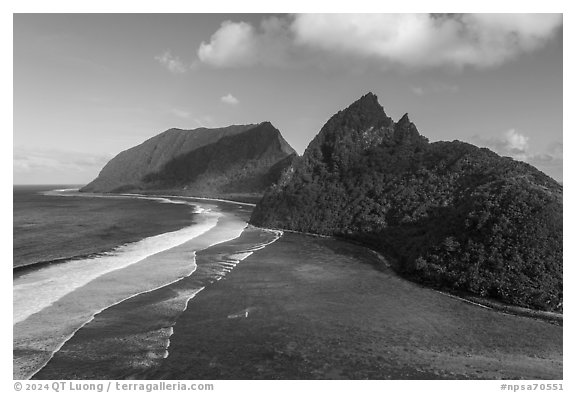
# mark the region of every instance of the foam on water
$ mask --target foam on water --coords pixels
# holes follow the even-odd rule
[[[67,294],[95,279],[109,272],[127,267],[157,253],[173,248],[206,232],[215,226],[218,221],[219,214],[210,212],[188,202],[182,201],[173,202],[188,204],[196,213],[204,212],[199,216],[199,222],[179,230],[158,235],[143,239],[137,242],[123,245],[112,251],[101,256],[70,261],[66,263],[47,266],[19,277],[13,281],[13,325],[24,320],[31,315],[49,306]],[[161,203],[173,203],[167,198],[156,198]]]
[[[233,233],[245,227],[245,222],[239,220],[232,215],[224,214],[217,226],[206,233],[181,246],[154,256],[140,263],[98,279],[47,309],[20,324],[14,334],[22,336],[17,347],[26,350],[14,360],[21,378],[28,378],[39,372],[37,378],[46,379],[67,376],[70,358],[75,360],[77,367],[73,373],[76,377],[82,375],[90,379],[127,377],[140,378],[170,355],[173,335],[177,329],[179,316],[187,310],[193,298],[204,289],[223,278],[236,266],[255,251],[263,248],[277,240],[281,236],[281,231],[269,231],[251,227],[241,231],[241,235],[227,243],[225,239],[234,238]],[[194,254],[196,268],[172,282],[141,293],[133,291],[134,295],[118,301],[95,314],[86,312],[74,323],[67,322],[70,315],[78,315],[79,308],[94,311],[96,304],[106,304],[90,295],[113,284],[116,292],[128,281],[142,287],[142,283],[150,283],[151,277],[173,275],[177,265],[191,256],[191,249],[204,250],[198,255]],[[66,321],[59,322],[56,314],[68,316]],[[30,334],[21,335],[26,326],[31,327]],[[61,335],[64,325],[68,326],[66,336]],[[27,353],[41,354],[34,358]],[[46,326],[39,331],[37,325]],[[47,327],[61,324],[59,328]],[[30,337],[37,337],[31,344]],[[117,332],[113,336],[105,332]],[[221,245],[212,248],[218,241]],[[97,333],[102,328],[103,336]]]
[[[121,247],[109,254],[87,260],[70,261],[62,264],[49,266],[14,279],[14,350],[19,352],[14,359],[14,374],[17,379],[30,378],[50,361],[56,352],[82,328],[93,320],[96,315],[113,306],[139,295],[156,290],[179,281],[193,274],[196,269],[195,252],[239,237],[247,226],[246,222],[205,206],[201,207],[186,201],[178,200],[174,202],[188,204],[198,213],[196,224],[178,231],[163,234]],[[171,203],[167,198],[148,198],[163,203]],[[202,289],[197,289],[191,294],[191,298]]]
[[[95,319],[97,315],[112,307],[139,295],[170,287],[193,275],[196,269],[196,252],[239,237],[247,226],[246,222],[233,215],[221,212],[215,205],[197,206],[201,203],[179,199],[171,200],[169,196],[116,195],[80,194],[73,190],[61,190],[51,195],[114,198],[137,198],[153,200],[162,203],[188,204],[198,214],[196,224],[180,230],[155,236],[122,246],[102,256],[47,266],[15,278],[13,283],[14,303],[14,350],[19,353],[14,358],[14,374],[16,379],[29,378],[45,367],[57,352],[81,329]],[[241,261],[253,253],[278,239],[283,232],[263,230],[275,233],[273,239],[234,250],[220,261],[220,267],[214,270],[212,282],[221,279]],[[203,285],[183,291],[178,313],[187,309],[189,301],[203,290]],[[164,351],[157,353],[161,359],[167,357],[174,324],[162,329],[161,333]]]
[[[192,204],[182,199],[171,199],[179,197],[167,195],[165,196],[160,196],[128,193],[120,194],[105,194],[84,192],[80,193],[77,188],[72,188],[70,189],[60,189],[40,192],[41,194],[49,196],[70,197],[100,198],[115,199],[138,199],[155,201],[160,203],[177,204],[182,204],[194,206],[196,209],[195,213],[200,213],[206,210],[194,204]],[[181,197],[187,199],[208,199],[206,198],[195,198]]]
[[[99,256],[75,260],[62,264],[50,265],[16,278],[13,282],[13,325],[24,320],[31,315],[49,306],[67,294],[95,279],[109,272],[120,269],[135,263],[155,254],[177,246],[206,232],[215,226],[218,221],[219,214],[207,214],[212,211],[183,200],[173,200],[163,197],[150,197],[142,195],[108,195],[85,193],[79,193],[77,188],[47,191],[42,194],[56,196],[102,198],[132,198],[152,200],[161,203],[183,204],[189,205],[193,212],[199,214],[197,223],[176,231],[164,233],[143,239],[137,242],[123,245],[112,251]]]
[[[231,201],[231,200],[215,198],[199,197],[194,197],[182,196],[178,198],[181,198],[195,200],[216,201],[221,202],[232,203],[237,205],[241,205],[254,207],[257,205],[256,204],[244,202]],[[161,196],[170,197],[174,197],[176,196],[170,195],[163,195]],[[133,195],[142,195],[140,194],[130,194]]]
[[[226,256],[224,261],[219,262],[222,270],[221,272],[216,272],[215,280],[218,281],[225,277],[227,273],[228,273],[242,261],[257,251],[263,249],[276,241],[283,235],[283,231],[279,230],[266,229],[262,229],[263,231],[275,234],[271,241],[261,243],[254,246]],[[203,287],[191,293],[185,301],[182,312],[187,311],[189,302],[205,287]],[[164,354],[163,358],[167,358],[169,355],[170,338],[174,332],[173,326],[170,327],[170,332],[166,344],[165,354]]]

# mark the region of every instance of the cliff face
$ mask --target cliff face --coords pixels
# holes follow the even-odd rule
[[[87,192],[124,192],[138,190],[171,189],[183,190],[193,195],[212,196],[220,196],[236,193],[261,193],[276,180],[279,173],[278,168],[271,172],[271,168],[285,162],[287,158],[295,155],[294,151],[282,137],[279,131],[268,122],[255,125],[244,125],[213,129],[202,128],[194,130],[171,129],[119,154],[106,164],[97,178],[80,190]]]
[[[497,155],[491,151],[458,141],[429,143],[406,115],[396,123],[387,116],[373,94],[368,94],[330,119],[304,152],[282,175],[277,185],[268,190],[255,209],[250,222],[255,225],[341,236],[356,240],[380,250],[392,259],[397,270],[410,278],[430,285],[464,291],[481,296],[493,297],[512,304],[548,310],[562,310],[562,186],[530,165]]]

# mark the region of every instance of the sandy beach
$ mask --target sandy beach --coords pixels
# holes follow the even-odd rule
[[[190,226],[178,231],[161,234],[123,247],[116,252],[93,259],[79,260],[42,267],[28,272],[15,278],[13,289],[14,296],[13,337],[14,379],[28,379],[52,359],[53,354],[58,352],[67,341],[92,321],[94,317],[115,304],[120,304],[134,297],[167,286],[193,274],[197,268],[195,260],[198,251],[236,238],[242,234],[247,225],[241,206],[224,204],[212,205],[205,203],[203,212]],[[175,304],[176,309],[169,308],[162,311],[174,316],[181,313],[187,303],[203,286],[196,286],[185,291],[182,295],[183,302]],[[166,343],[169,336],[167,327],[161,329],[158,345],[162,346],[160,357],[164,355]],[[213,282],[231,267],[218,265],[214,270]]]
[[[562,327],[543,321],[505,314],[470,304],[404,280],[385,267],[370,250],[338,240],[287,233],[270,245],[250,255],[220,280],[210,283],[215,264],[221,264],[232,249],[262,242],[263,232],[249,227],[239,238],[198,252],[196,256],[197,270],[189,279],[133,298],[103,311],[68,341],[47,366],[34,377],[40,379],[96,378],[187,379],[562,379]],[[187,304],[183,313],[174,314],[166,310],[180,308],[183,301]],[[188,296],[194,288],[202,288],[188,303]]]

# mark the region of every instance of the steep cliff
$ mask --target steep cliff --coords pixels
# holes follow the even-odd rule
[[[201,128],[193,130],[170,129],[132,148],[122,152],[105,165],[97,178],[80,190],[87,192],[123,192],[141,190],[175,189],[186,191],[192,195],[215,196],[237,193],[261,193],[276,180],[280,173],[277,166],[296,154],[273,125],[267,122],[255,125],[243,125],[214,129]]]

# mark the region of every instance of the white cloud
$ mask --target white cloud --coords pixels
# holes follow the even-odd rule
[[[180,59],[180,58],[171,54],[169,50],[160,55],[155,57],[158,62],[165,67],[171,72],[175,74],[184,73],[188,70],[185,65]]]
[[[228,21],[224,21],[217,32],[213,34],[209,43],[202,42],[198,50],[198,58],[203,62],[217,67],[228,66],[242,66],[251,64],[254,59],[257,51],[256,42],[256,34],[252,25],[244,22],[235,23]]]
[[[231,105],[237,105],[239,102],[239,100],[230,93],[229,93],[226,95],[221,97],[220,99],[223,103]]]
[[[551,39],[562,25],[562,14],[473,14],[451,15],[416,14],[298,14],[289,17],[264,19],[258,28],[244,22],[224,22],[212,36],[209,43],[202,42],[198,50],[198,57],[201,63],[217,67],[238,67],[258,64],[271,65],[286,65],[307,56],[317,63],[333,62],[333,55],[341,59],[362,61],[370,60],[384,66],[393,65],[412,68],[445,66],[458,67],[471,66],[479,68],[495,66],[512,59],[522,53],[538,49]]]
[[[526,160],[528,157],[528,150],[529,146],[528,142],[530,137],[521,134],[514,129],[510,129],[504,133],[503,143],[504,142],[503,148],[505,152],[509,153],[510,156],[519,160]]]
[[[285,18],[270,17],[263,20],[258,29],[245,22],[236,22],[226,21],[222,23],[220,28],[211,36],[210,43],[202,42],[197,52],[198,58],[200,62],[216,67],[233,67],[250,66],[255,64],[280,65],[287,62],[291,53],[289,31],[289,19]]]
[[[529,157],[528,148],[529,150],[529,137],[525,136],[514,129],[510,129],[503,133],[501,137],[484,138],[477,136],[473,137],[474,141],[480,145],[491,148],[499,154],[511,157],[518,160],[527,161]]]
[[[541,152],[533,153],[529,152],[529,137],[525,136],[514,129],[512,129],[503,133],[501,137],[484,138],[477,136],[472,137],[474,142],[481,146],[490,148],[500,155],[506,156],[529,163],[546,173],[557,180],[562,182],[563,172],[563,145],[562,141],[553,142]]]

